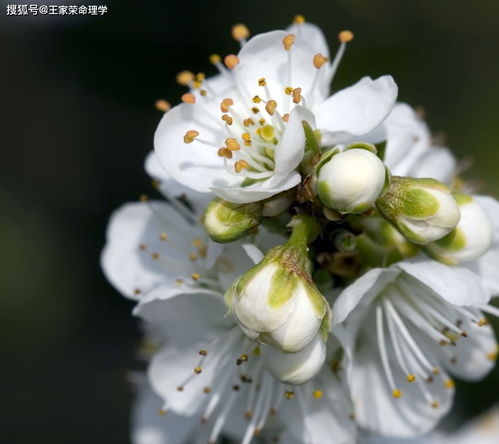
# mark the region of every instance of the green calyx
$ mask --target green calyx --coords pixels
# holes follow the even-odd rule
[[[216,197],[208,206],[205,212],[203,222],[204,227],[207,233],[213,241],[220,243],[225,243],[232,242],[242,237],[259,225],[262,219],[263,204],[260,202],[242,204],[232,203]]]

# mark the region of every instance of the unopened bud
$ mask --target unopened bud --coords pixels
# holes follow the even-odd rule
[[[416,179],[404,177],[393,177],[392,182],[388,189],[376,202],[377,207],[383,217],[393,224],[406,239],[416,244],[424,245],[442,238],[454,229],[458,223],[460,218],[459,208],[449,189],[439,181],[432,179]]]
[[[327,301],[314,284],[311,274],[311,264],[308,254],[308,245],[317,237],[319,230],[317,222],[310,216],[298,215],[291,220],[292,234],[288,242],[272,249],[267,253],[263,260],[235,281],[225,295],[225,299],[240,326],[246,335],[263,343],[276,346],[288,353],[296,353],[310,344],[320,330],[328,332],[330,311]]]
[[[431,256],[440,261],[452,265],[460,262],[469,261],[477,258],[484,254],[490,246],[492,241],[493,229],[491,221],[486,213],[479,204],[471,196],[460,194],[454,195],[459,206],[461,217],[456,228],[444,237],[435,242],[428,244],[426,250]]]
[[[377,157],[375,147],[369,144],[357,144],[349,146],[344,152],[326,153],[318,164],[317,171],[317,191],[320,199],[325,206],[344,214],[349,213],[358,214],[364,212],[373,206],[389,179],[389,175],[382,161]]]
[[[292,190],[287,190],[271,197],[263,201],[263,213],[262,213],[264,217],[273,217],[283,213],[290,207],[294,200],[294,196],[295,192]]]
[[[263,204],[259,202],[241,204],[228,202],[220,198],[215,198],[208,206],[204,215],[204,227],[207,233],[213,241],[221,243],[232,242],[244,236],[251,230],[259,225],[262,219],[262,214]]]

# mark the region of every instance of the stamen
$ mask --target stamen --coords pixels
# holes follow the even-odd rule
[[[382,307],[378,305],[376,308],[376,325],[378,344],[379,351],[382,364],[383,368],[394,398],[400,398],[401,394],[400,390],[396,388],[392,372],[390,366],[387,351],[385,344],[384,332],[383,321],[383,314]]]
[[[185,103],[192,104],[194,104],[196,100],[194,95],[190,93],[186,93],[181,96],[181,101]]]
[[[275,100],[272,100],[268,101],[265,107],[265,108],[269,115],[273,115],[275,110],[277,106],[277,102]]]
[[[223,99],[220,105],[220,108],[223,113],[225,113],[229,112],[229,108],[234,104],[233,100],[230,98],[226,98],[224,99]]]
[[[167,241],[168,239],[168,234],[164,232],[162,232],[159,237],[160,237],[160,240],[163,241]]]
[[[249,29],[243,24],[239,23],[239,24],[234,25],[231,30],[231,32],[233,39],[240,42],[242,47],[246,42],[246,40],[250,35]]]
[[[228,115],[229,114],[224,114],[223,116],[222,114],[222,119],[226,124],[230,126],[233,122],[233,118]]]
[[[293,23],[296,24],[303,24],[305,21],[305,19],[303,15],[295,15],[294,20],[293,18]]]
[[[232,151],[236,151],[240,150],[240,145],[235,138],[228,138],[225,140],[225,144],[228,149]]]
[[[353,32],[345,30],[339,33],[338,37],[340,41],[340,46],[336,54],[331,66],[330,76],[331,80],[333,79],[337,69],[339,65],[344,54],[346,48],[346,44],[353,39]]]
[[[292,34],[288,34],[283,38],[282,42],[285,50],[288,51],[290,50],[295,41],[295,36]]]
[[[167,101],[163,99],[158,99],[155,103],[155,108],[159,111],[161,111],[165,113],[169,111],[171,108],[171,104]]]
[[[282,116],[282,120],[285,122],[288,122],[289,121],[289,117],[290,117],[289,113],[287,113]]]
[[[220,63],[221,62],[221,58],[220,55],[217,54],[213,54],[209,56],[209,60],[211,64],[216,65]]]
[[[239,63],[240,62],[238,57],[236,55],[232,54],[229,54],[231,55],[227,55],[224,59],[224,62],[228,69],[233,70]]]
[[[298,104],[301,100],[301,93],[302,89],[300,88],[296,88],[292,90],[293,98],[293,103]]]
[[[189,130],[185,133],[184,138],[184,143],[188,144],[193,142],[196,137],[199,136],[199,132],[195,130]]]
[[[195,281],[199,280],[201,276],[200,275],[199,273],[192,273],[191,276],[191,278]]]
[[[354,36],[352,32],[348,30],[344,30],[339,33],[338,37],[341,43],[347,43],[353,40]]]
[[[183,86],[188,86],[193,81],[195,76],[194,75],[191,71],[185,70],[177,74],[176,79],[177,83]]]
[[[236,173],[240,173],[243,169],[248,169],[249,167],[249,165],[247,161],[243,160],[239,160],[235,162],[234,166]]]
[[[321,399],[323,396],[323,392],[320,390],[315,390],[313,393],[314,398],[317,399]]]
[[[314,67],[317,69],[319,69],[330,59],[326,57],[319,53],[313,57],[313,61]]]

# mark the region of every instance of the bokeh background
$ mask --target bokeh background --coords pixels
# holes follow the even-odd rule
[[[226,53],[237,51],[238,44],[230,39],[230,25],[244,21],[253,33],[285,27],[297,12],[323,28],[334,50],[338,31],[349,28],[356,33],[333,85],[336,90],[367,75],[393,74],[400,88],[400,100],[424,107],[429,124],[460,156],[475,161],[466,177],[486,181],[484,191],[494,194],[499,190],[499,2],[483,0],[374,1],[370,0],[205,2],[156,0],[107,0],[109,12],[101,17],[6,17],[5,6],[15,1],[0,2],[0,128],[1,161],[0,166],[0,325],[1,366],[0,439],[1,443],[128,443],[129,411],[133,396],[127,380],[127,371],[141,367],[134,355],[141,336],[136,321],[130,314],[132,305],[107,284],[98,265],[108,216],[115,208],[150,190],[150,182],[143,170],[143,158],[151,148],[154,130],[161,116],[152,106],[158,97],[177,103],[183,89],[174,83],[175,74],[182,69],[214,73],[206,57],[213,52]],[[460,384],[452,426],[498,401],[499,377],[497,370],[479,384]],[[40,4],[79,3],[51,1]]]

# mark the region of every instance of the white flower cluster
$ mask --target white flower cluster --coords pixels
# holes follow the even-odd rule
[[[112,215],[101,263],[109,280],[121,293],[137,302],[133,313],[143,319],[146,337],[142,353],[150,363],[134,418],[133,440],[136,444],[215,442],[224,435],[246,444],[259,434],[268,442],[280,437],[287,443],[356,443],[365,432],[387,437],[412,437],[429,432],[450,409],[454,394],[453,376],[468,380],[482,379],[492,368],[499,348],[485,314],[499,315],[489,299],[499,293],[499,204],[491,197],[472,195],[457,175],[456,161],[447,148],[433,146],[427,126],[407,104],[396,103],[397,87],[391,76],[362,80],[330,96],[330,86],[352,32],[339,33],[340,46],[332,60],[322,32],[299,15],[287,30],[269,32],[251,37],[245,25],[236,25],[231,32],[242,48],[237,55],[209,57],[220,73],[210,78],[184,71],[176,79],[190,89],[172,110],[164,100],[157,104],[165,113],[155,134],[155,149],[146,160],[146,168],[165,199],[128,204]]]

